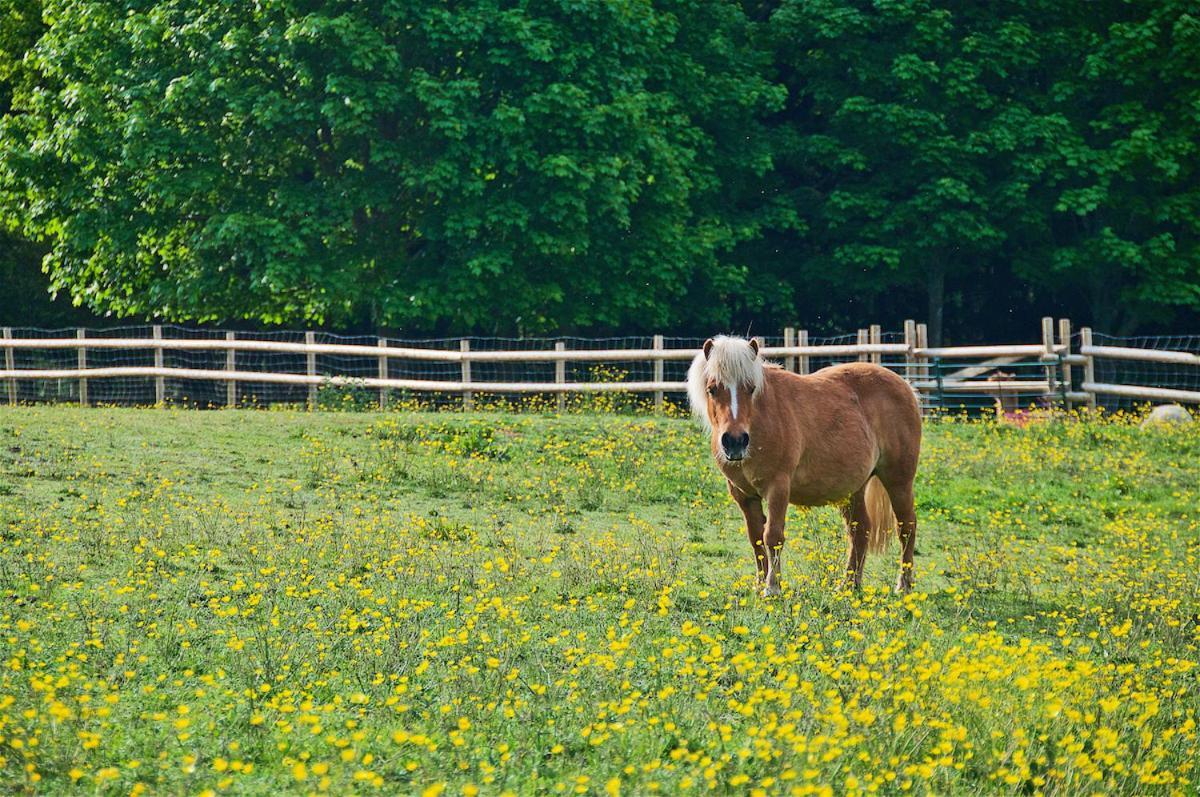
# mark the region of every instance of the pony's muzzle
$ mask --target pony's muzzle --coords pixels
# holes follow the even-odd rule
[[[732,461],[740,460],[744,458],[748,448],[750,437],[748,432],[743,432],[739,434],[733,434],[726,432],[721,435],[721,445],[726,458]]]

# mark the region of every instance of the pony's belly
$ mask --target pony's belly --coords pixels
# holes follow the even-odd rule
[[[839,503],[864,485],[871,475],[871,469],[865,467],[842,471],[835,476],[830,473],[819,475],[796,471],[789,486],[789,503],[798,506],[818,506]],[[760,473],[753,467],[725,464],[720,469],[727,479],[745,495],[765,498],[768,487],[774,480],[775,473]]]
[[[836,475],[832,473],[820,474],[809,472],[797,471],[790,484],[789,503],[799,506],[818,506],[840,502],[862,487],[870,477],[872,469],[864,464],[862,467],[847,469],[843,466]]]
[[[815,490],[809,485],[798,487],[793,485],[789,495],[790,504],[803,507],[814,507],[837,503],[845,499],[853,490],[844,491],[840,490]]]

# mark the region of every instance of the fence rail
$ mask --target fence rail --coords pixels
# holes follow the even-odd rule
[[[667,347],[663,336],[653,336],[650,348],[568,348],[560,341],[550,348],[524,350],[473,348],[468,340],[430,342],[425,346],[401,345],[383,337],[372,344],[316,342],[316,333],[303,333],[303,340],[271,340],[198,330],[181,330],[177,337],[164,336],[162,327],[154,324],[149,334],[98,336],[80,328],[75,334],[15,335],[13,328],[3,328],[4,361],[0,381],[7,383],[8,404],[19,403],[18,384],[73,381],[73,397],[85,405],[93,400],[99,380],[144,380],[153,386],[154,404],[166,403],[169,382],[224,383],[223,398],[209,403],[239,404],[239,384],[303,387],[302,400],[313,406],[322,387],[377,390],[380,407],[388,405],[388,390],[457,395],[468,408],[479,394],[557,394],[560,410],[566,394],[614,393],[653,394],[654,407],[662,408],[665,395],[685,392],[679,369],[698,353],[698,341]],[[1097,360],[1113,360],[1188,366],[1200,365],[1197,352],[1135,346],[1095,345],[1090,328],[1073,337],[1069,320],[1045,318],[1040,343],[1025,344],[928,347],[926,325],[906,320],[902,334],[884,332],[875,324],[853,335],[818,342],[802,329],[787,328],[776,342],[761,340],[763,355],[780,361],[789,370],[807,374],[827,363],[854,359],[882,364],[900,373],[922,395],[926,407],[948,407],[970,396],[981,408],[991,403],[998,412],[1015,410],[1019,401],[1096,405],[1100,396],[1200,403],[1200,391],[1159,384],[1125,384],[1096,378]],[[568,364],[643,364],[646,378],[568,378]],[[553,379],[472,377],[472,364],[484,368],[553,366]],[[204,363],[169,364],[166,354],[208,356]],[[143,358],[138,364],[97,362],[104,354]],[[278,358],[255,367],[245,360],[253,356]],[[411,373],[412,364],[423,364],[438,373]],[[410,363],[408,373],[393,375],[399,363]],[[69,361],[55,355],[74,351]],[[1071,369],[1082,365],[1082,375]]]
[[[498,351],[444,350],[385,346],[382,341],[378,346],[338,344],[294,343],[245,339],[123,338],[76,337],[72,338],[13,338],[4,340],[3,345],[10,349],[90,349],[270,352],[300,354],[335,354],[366,357],[386,357],[454,363],[468,362],[651,361],[691,360],[697,352],[697,348],[632,350],[620,349]],[[763,356],[770,357],[809,355],[832,357],[909,353],[906,344],[865,344],[763,347]],[[914,349],[916,356],[947,356],[941,352],[969,351],[969,347],[960,350],[940,349]],[[1041,347],[1011,346],[1007,347],[979,347],[986,350],[1025,352]]]

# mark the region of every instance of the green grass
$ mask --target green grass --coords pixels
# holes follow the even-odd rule
[[[0,793],[131,793],[424,792],[481,793],[822,792],[1196,792],[1200,622],[1199,430],[1143,431],[1123,420],[1054,422],[1022,429],[983,423],[928,423],[918,487],[917,594],[893,597],[897,552],[871,557],[862,594],[842,590],[845,542],[836,510],[791,511],[781,600],[758,598],[746,535],[698,430],[687,420],[642,415],[226,412],[5,407],[0,419]]]

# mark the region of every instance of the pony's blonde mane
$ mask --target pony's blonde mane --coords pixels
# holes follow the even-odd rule
[[[769,366],[753,349],[748,340],[738,337],[720,335],[712,339],[713,344],[708,357],[702,351],[694,358],[688,373],[688,395],[690,408],[693,414],[706,430],[711,430],[707,412],[707,386],[711,380],[727,385],[737,385],[753,387],[753,397],[759,397],[765,384],[764,369]]]

